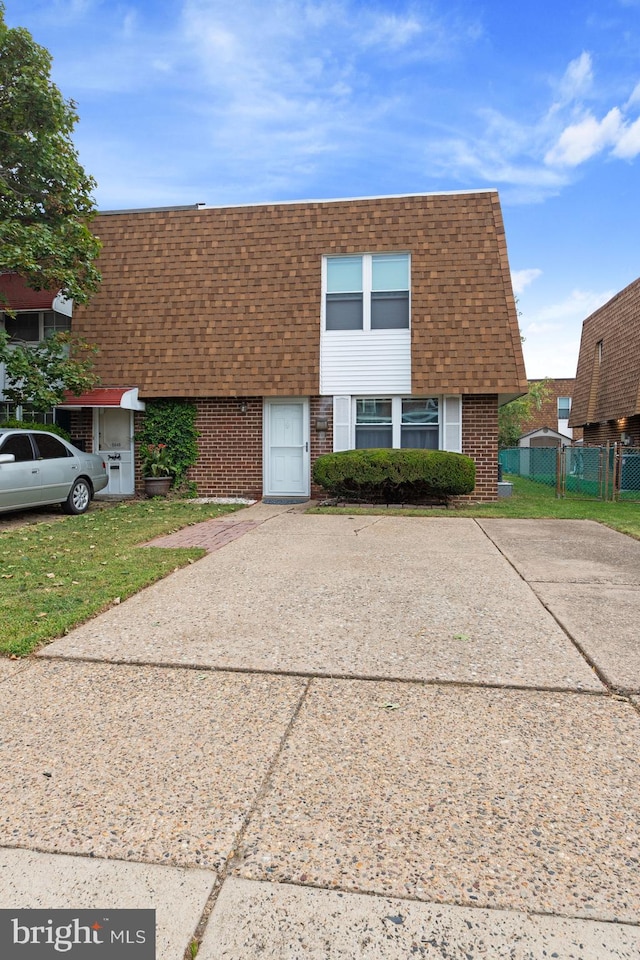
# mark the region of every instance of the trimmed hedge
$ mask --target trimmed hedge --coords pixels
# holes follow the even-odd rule
[[[313,480],[325,489],[330,496],[369,501],[396,502],[416,502],[428,499],[446,501],[453,496],[471,493],[475,486],[475,464],[472,459],[461,454],[437,450],[405,449],[362,449],[322,455],[315,462],[313,468]]]

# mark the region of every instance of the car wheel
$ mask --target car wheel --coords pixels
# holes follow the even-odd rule
[[[83,478],[79,478],[74,483],[66,500],[62,505],[62,508],[65,513],[77,515],[86,512],[91,501],[92,495],[92,491],[89,482]]]

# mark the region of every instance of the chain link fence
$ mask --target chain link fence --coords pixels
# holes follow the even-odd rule
[[[580,446],[568,446],[557,448],[510,448],[499,451],[499,461],[503,474],[513,474],[555,488],[558,497],[574,497],[612,501],[640,502],[640,447],[628,447],[617,443],[600,447]]]

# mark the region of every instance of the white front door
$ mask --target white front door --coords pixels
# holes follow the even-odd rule
[[[308,498],[310,494],[309,407],[307,399],[277,400],[265,400],[264,415],[264,496]]]
[[[134,493],[133,419],[133,411],[114,407],[112,408],[98,408],[94,411],[95,451],[105,459],[109,481],[108,486],[103,492],[107,494],[125,495]]]

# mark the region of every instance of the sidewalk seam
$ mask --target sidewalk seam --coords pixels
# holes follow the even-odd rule
[[[528,588],[549,614],[585,662],[603,685],[607,694],[612,695],[618,695],[622,692],[613,686],[595,663],[565,626],[554,612],[538,594],[532,584],[539,581],[531,582],[524,577],[508,556],[493,539],[475,517],[474,522],[499,553],[506,561],[520,579]]]
[[[313,678],[309,678],[304,685],[292,714],[286,726],[277,749],[274,754],[252,804],[250,806],[234,839],[233,847],[223,867],[218,871],[212,890],[206,902],[192,936],[191,941],[195,940],[200,944],[203,938],[212,913],[223,886],[235,866],[241,862],[240,849],[250,822],[256,810],[269,790],[273,773],[280,759],[293,727],[306,700]],[[192,960],[189,944],[185,951],[184,960]]]

